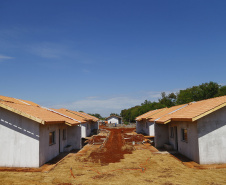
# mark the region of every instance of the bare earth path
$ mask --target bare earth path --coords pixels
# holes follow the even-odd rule
[[[124,184],[128,185],[135,184],[159,184],[163,185],[194,184],[213,185],[226,184],[226,169],[212,169],[204,170],[188,168],[169,154],[155,154],[152,147],[140,145],[135,147],[138,149],[132,151],[130,147],[128,152],[126,148],[122,149],[125,142],[122,136],[122,131],[118,130],[109,135],[109,140],[100,150],[100,145],[86,145],[79,153],[71,153],[52,170],[48,173],[36,172],[12,172],[0,171],[0,184],[69,184]],[[123,132],[132,131],[124,130]],[[124,155],[121,154],[126,151]],[[117,163],[110,163],[113,161]]]
[[[97,151],[92,152],[90,155],[94,162],[99,162],[103,165],[105,165],[111,163],[120,162],[120,159],[123,159],[124,154],[131,154],[132,152],[132,147],[123,148],[124,144],[124,139],[123,137],[124,133],[131,132],[135,129],[115,128],[112,129],[108,129],[110,132],[110,134],[108,138],[107,137],[107,141],[104,146],[104,147]]]

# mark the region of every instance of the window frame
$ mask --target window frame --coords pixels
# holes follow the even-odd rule
[[[56,144],[56,134],[55,133],[57,132],[53,131],[51,132],[49,132],[49,146]]]
[[[186,128],[182,128],[181,131],[181,140],[184,142],[188,142],[188,129]]]

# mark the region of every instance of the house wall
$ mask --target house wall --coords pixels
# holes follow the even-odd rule
[[[60,128],[58,124],[51,124],[47,125],[40,125],[40,157],[40,166],[57,156],[60,152],[59,147],[59,130]],[[55,131],[55,144],[49,145],[49,133]]]
[[[87,123],[83,123],[82,125],[81,123],[81,130],[82,134],[81,132],[82,139],[83,138],[87,137]]]
[[[169,143],[169,136],[168,129],[168,125],[159,124],[155,124],[155,140],[154,138],[155,143],[155,147],[159,148],[163,147],[163,146],[165,143]]]
[[[137,133],[141,133],[143,125],[142,126],[142,121],[136,121],[136,131]]]
[[[119,119],[116,117],[110,117],[112,118],[108,118],[107,120],[109,124],[112,123],[120,124],[119,123]]]
[[[139,133],[145,133],[147,135],[152,136],[156,135],[153,133],[155,133],[154,128],[155,125],[154,122],[150,122],[142,120],[143,121],[136,121],[136,132]]]
[[[73,126],[69,127],[68,125],[67,132],[67,142],[68,142],[67,144],[72,146],[72,149],[81,149],[82,145],[81,147],[81,127],[79,126]]]
[[[40,124],[31,120],[14,113],[10,111],[0,108],[0,166],[9,167],[39,167],[39,126]]]
[[[155,136],[155,123],[153,122],[148,122],[149,134],[149,136]]]
[[[99,123],[97,122],[92,122],[91,126],[91,130],[95,129],[99,129]]]
[[[222,163],[226,163],[226,107],[224,107],[198,120],[198,140],[199,146],[200,164],[205,164]]]
[[[89,136],[90,136],[91,132],[92,123],[90,122],[87,123],[86,131],[86,135]]]
[[[170,144],[173,145],[174,149],[176,149],[176,142],[175,138],[176,136],[175,129],[173,129],[174,133],[174,137],[171,137],[170,128],[171,127],[175,128],[176,126],[177,128],[177,133],[178,149],[177,149],[180,153],[184,155],[190,159],[194,160],[194,161],[199,163],[199,158],[198,141],[197,122],[171,122],[169,125],[168,129],[169,141]],[[187,142],[182,140],[182,129],[187,129]]]
[[[68,136],[67,138],[68,134],[69,126],[68,126],[64,124],[60,124],[58,130],[59,128],[60,136],[60,140],[59,138],[60,146],[60,152],[64,152],[64,148],[68,145]],[[66,139],[63,138],[63,129],[66,129]]]

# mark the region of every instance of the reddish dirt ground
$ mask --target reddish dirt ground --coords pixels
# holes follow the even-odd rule
[[[138,134],[132,135],[124,134],[125,142],[128,143],[128,144],[133,142],[133,141],[137,143],[140,142],[144,141],[145,139],[143,135],[142,134]]]
[[[89,140],[89,144],[102,144],[106,138],[106,136],[102,136],[96,135],[98,136],[93,136],[92,139]]]
[[[91,158],[93,162],[99,162],[103,165],[108,165],[106,164],[118,162],[122,159],[124,158],[123,155],[132,153],[133,148],[121,148],[125,145],[124,136],[125,133],[129,133],[134,131],[134,128],[107,128],[105,129],[110,131],[109,138],[108,136],[107,140],[103,146],[97,151],[92,152],[89,157],[90,158]]]

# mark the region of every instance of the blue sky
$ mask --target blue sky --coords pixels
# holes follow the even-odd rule
[[[112,112],[119,113],[123,109],[140,104],[146,99],[153,101],[158,99],[161,92],[173,92],[206,82],[213,81],[223,85],[226,85],[226,0],[215,1],[203,0],[116,0],[69,0],[65,1],[53,0],[9,0],[5,1],[0,0],[0,79],[1,95],[29,100],[45,106],[57,108],[65,107],[74,110],[81,110],[92,113],[99,113],[103,116],[107,116]]]

